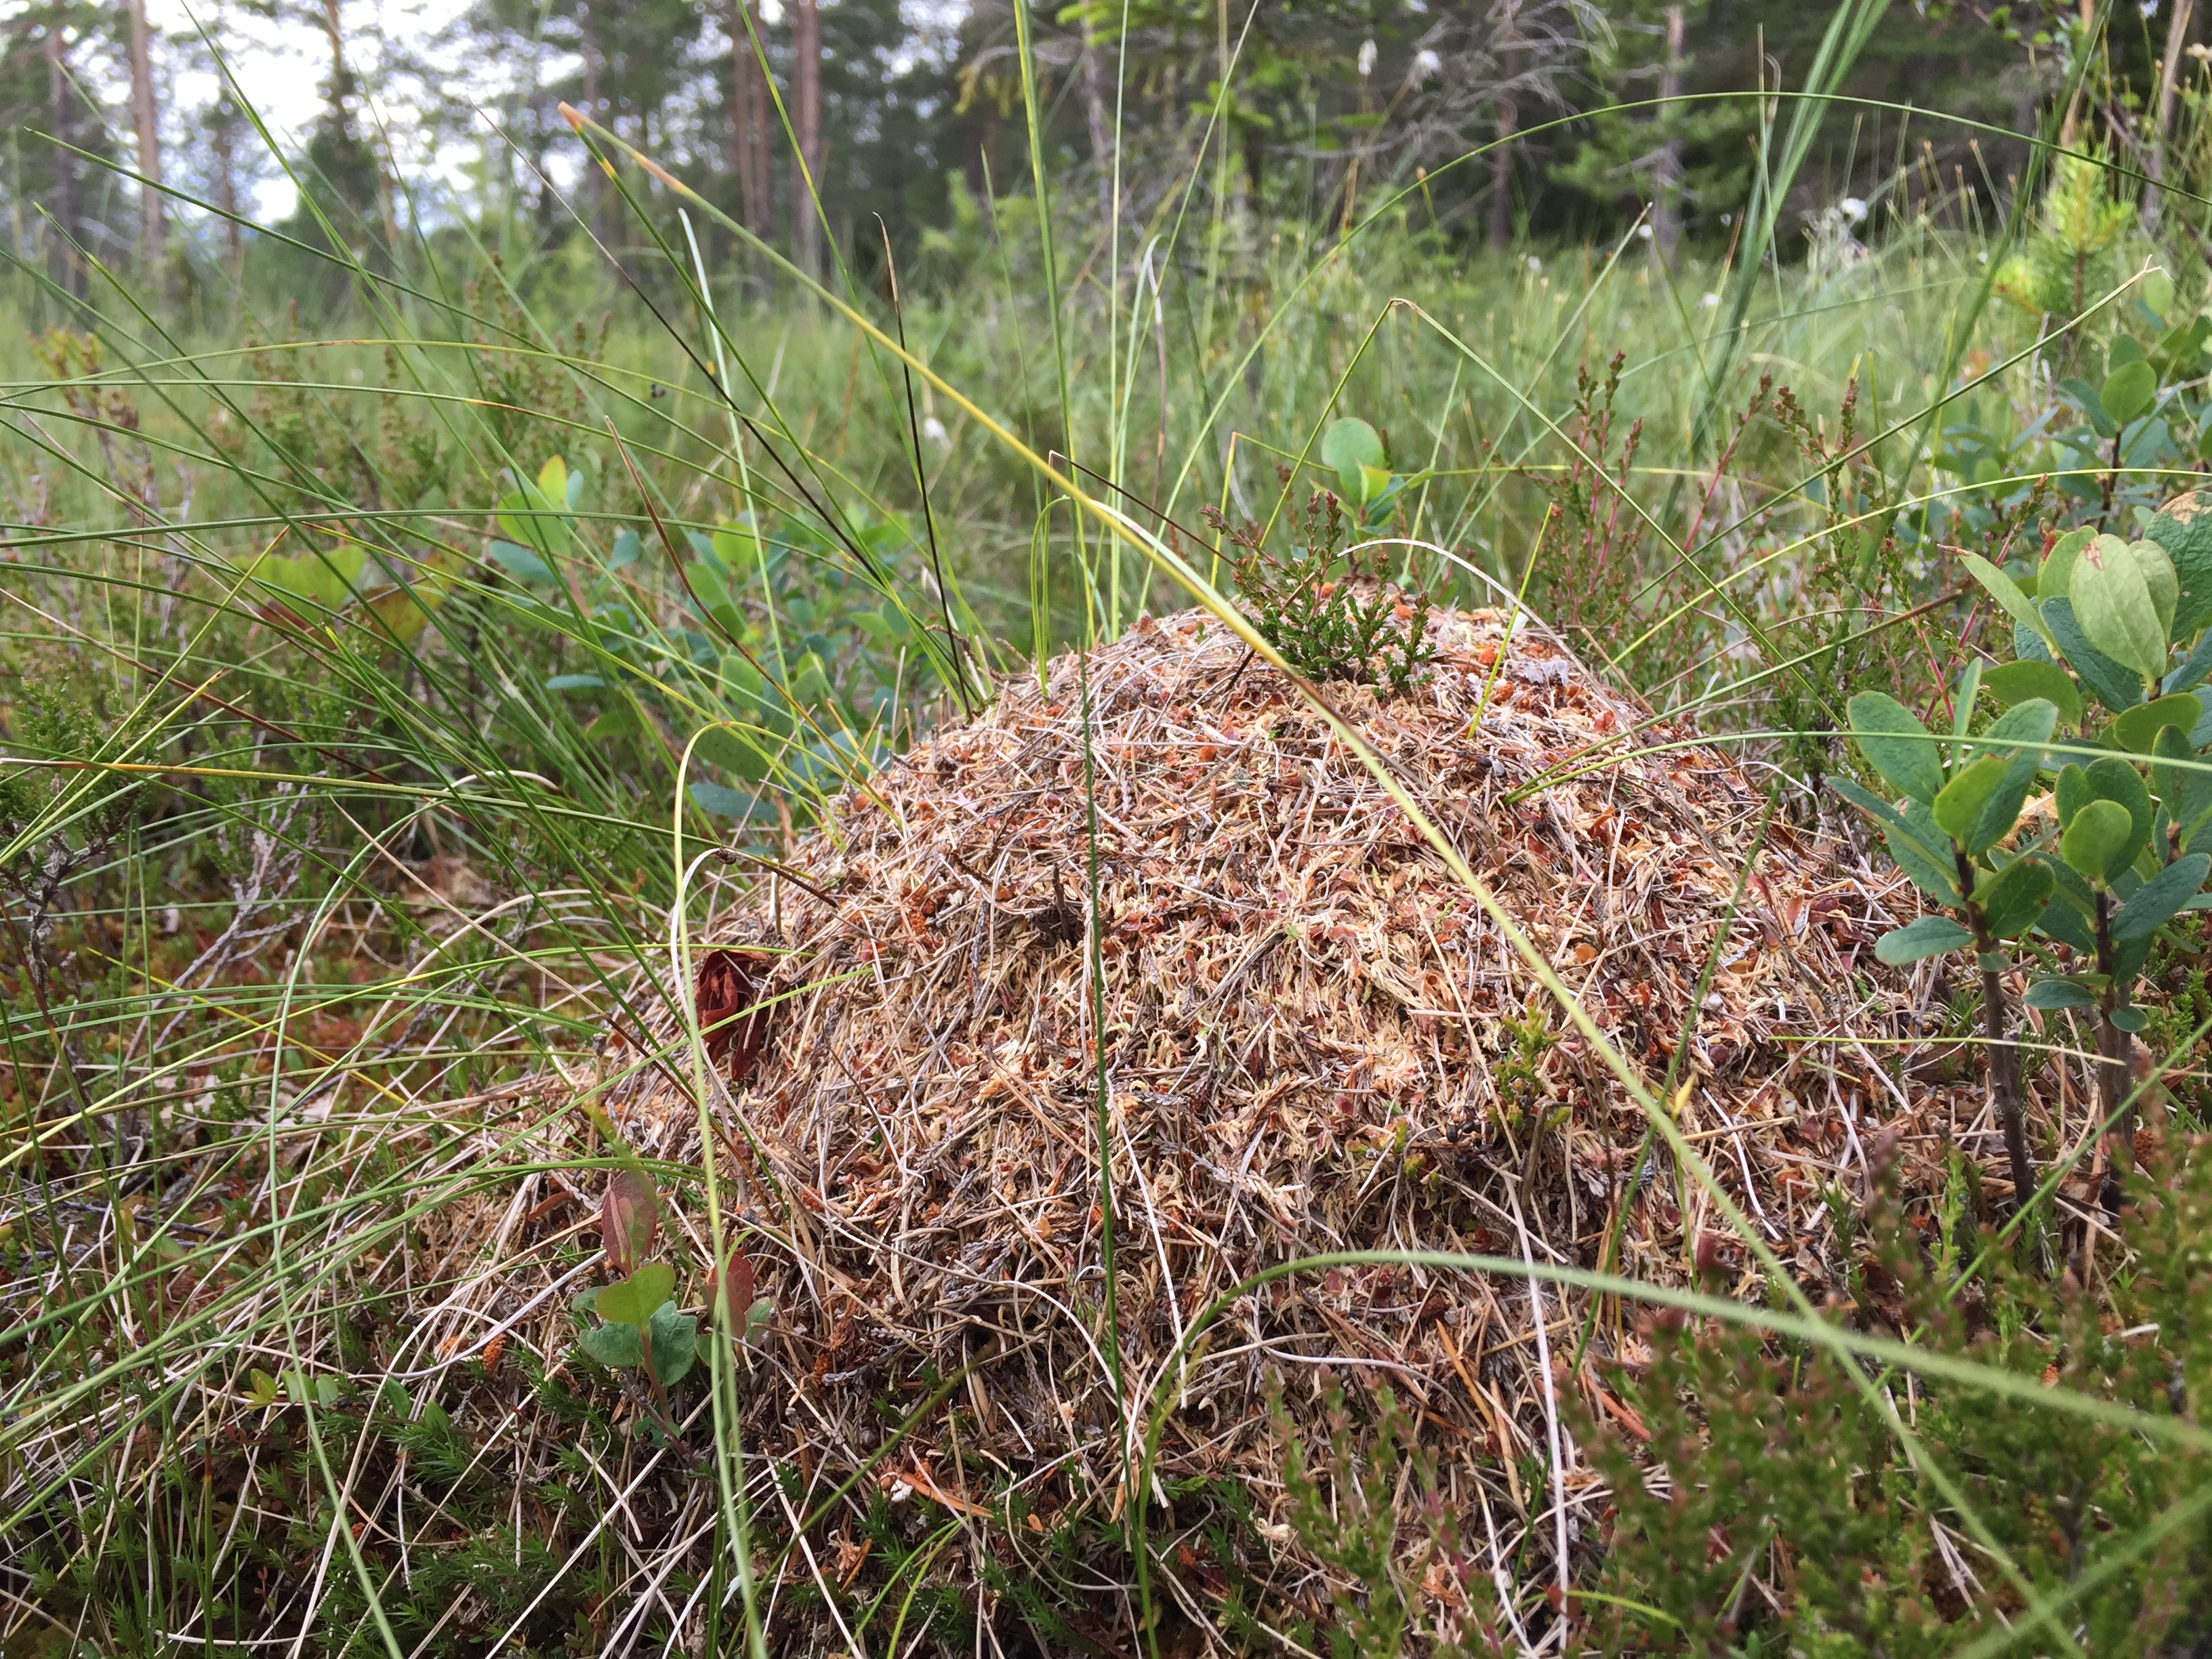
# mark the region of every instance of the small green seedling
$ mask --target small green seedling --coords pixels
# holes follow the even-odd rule
[[[1926,915],[1878,940],[1875,953],[1884,962],[1899,965],[1971,947],[1979,969],[1991,1074],[2018,1205],[2034,1191],[2033,1165],[2027,1152],[2003,975],[2009,963],[2002,945],[2035,926],[2051,897],[2056,878],[2045,864],[2003,853],[2059,719],[2059,708],[2046,697],[2028,697],[2014,702],[1976,738],[1967,737],[1983,676],[1979,664],[1969,667],[1955,689],[1954,732],[1948,744],[1941,743],[1911,712],[1887,694],[1869,691],[1851,698],[1848,711],[1852,734],[1865,761],[1906,800],[1901,810],[1840,775],[1832,780],[1838,793],[1882,825],[1892,858],[1944,913]]]
[[[1323,438],[1322,453],[1323,463],[1336,471],[1343,500],[1352,509],[1360,525],[1366,526],[1379,519],[1405,489],[1409,480],[1391,471],[1382,435],[1370,423],[1355,417],[1342,417],[1332,423]]]
[[[675,1283],[674,1269],[663,1262],[645,1264],[624,1280],[586,1292],[574,1304],[579,1311],[594,1314],[602,1322],[585,1331],[580,1344],[590,1357],[611,1369],[641,1368],[660,1388],[672,1386],[689,1372],[696,1357],[697,1321],[678,1311],[672,1298]]]

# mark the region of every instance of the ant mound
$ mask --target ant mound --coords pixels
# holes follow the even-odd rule
[[[1435,663],[1409,696],[1333,684],[1328,699],[1475,873],[1698,1155],[1683,1160],[1383,785],[1295,687],[1200,613],[1150,622],[1086,657],[1066,655],[849,791],[776,873],[735,862],[693,959],[702,1053],[673,1016],[604,1056],[598,1097],[624,1138],[646,1156],[714,1168],[757,1306],[738,1380],[755,1520],[769,1534],[805,1518],[814,1536],[761,1586],[772,1620],[815,1621],[896,1571],[997,1617],[1001,1644],[1024,1618],[1052,1650],[1122,1650],[1136,1603],[1133,1510],[1143,1513],[1148,1593],[1161,1618],[1218,1625],[1225,1597],[1264,1626],[1312,1621],[1351,1581],[1304,1525],[1286,1441],[1323,1449],[1341,1388],[1394,1406],[1436,1458],[1434,1502],[1398,1505],[1424,1639],[1468,1638],[1502,1562],[1541,1625],[1544,1591],[1602,1538],[1605,1492],[1580,1453],[1576,1425],[1640,1425],[1577,1352],[1634,1364],[1638,1310],[1547,1279],[1370,1259],[1254,1280],[1302,1257],[1450,1251],[1680,1285],[1692,1278],[1763,1301],[1763,1272],[1724,1219],[1721,1190],[1818,1303],[1839,1285],[1826,1188],[1857,1189],[1877,1128],[1903,1114],[1989,1138],[1978,1084],[1942,1088],[1863,1045],[1934,1034],[1943,1005],[1868,984],[1873,939],[1918,908],[1899,877],[1875,878],[1846,846],[1790,830],[1739,765],[1600,684],[1541,631],[1476,611],[1434,616]],[[1131,1498],[1157,1421],[1157,1458],[1139,1504]],[[1036,1603],[1055,1561],[1066,1595]]]

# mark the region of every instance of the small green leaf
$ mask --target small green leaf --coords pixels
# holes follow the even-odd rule
[[[2082,986],[2065,979],[2042,979],[2032,984],[2022,999],[2025,1006],[2047,1012],[2089,1006],[2094,1002],[2091,993]]]
[[[2078,729],[2082,720],[2083,707],[2080,691],[2070,677],[2053,662],[2026,659],[1989,667],[1984,672],[1980,684],[2006,708],[2037,697],[2052,703],[2057,712],[2058,723],[2070,729]]]
[[[664,1262],[650,1262],[638,1268],[629,1278],[601,1289],[593,1310],[608,1322],[642,1325],[651,1318],[653,1310],[670,1297],[675,1280],[674,1269]]]
[[[2115,802],[2128,809],[2131,822],[2131,838],[2114,866],[2108,872],[2108,879],[2115,882],[2148,842],[2156,809],[2142,776],[2130,762],[2115,756],[2102,757],[2091,763],[2084,770],[2087,781],[2094,797]]]
[[[2118,426],[2101,402],[2097,388],[2078,378],[2069,377],[2060,381],[2060,388],[2079,404],[2098,437],[2109,439],[2117,434]]]
[[[618,569],[637,562],[642,555],[641,539],[635,529],[625,528],[617,535],[612,546],[608,563],[609,569]]]
[[[254,1407],[265,1408],[276,1403],[278,1387],[276,1378],[264,1370],[254,1368],[249,1373],[252,1401]]]
[[[1845,800],[1874,817],[1886,828],[1903,826],[1905,820],[1893,805],[1873,794],[1854,781],[1839,774],[1832,774],[1826,778],[1825,782]]]
[[[2033,599],[2005,572],[1979,555],[1965,554],[1963,562],[1972,574],[1998,604],[2014,621],[2027,627],[2056,647]]]
[[[2170,641],[2179,596],[2179,579],[2173,562],[2161,545],[2154,540],[2141,539],[2127,544],[2151,595],[2153,604]]]
[[[2081,527],[2057,538],[2039,567],[2036,594],[2039,601],[2056,596],[2062,597],[2068,593],[2073,566],[2081,550],[2094,541],[2096,532],[2094,527]]]
[[[678,1313],[673,1302],[666,1302],[655,1310],[647,1328],[653,1374],[663,1386],[673,1386],[690,1370],[696,1356],[697,1321],[692,1316]]]
[[[1887,832],[1885,840],[1893,860],[1923,890],[1943,904],[1955,903],[1960,896],[1955,873],[1955,854],[1927,806],[1911,801],[1899,823]]]
[[[1944,786],[1942,769],[1932,735],[1923,723],[1892,696],[1871,690],[1852,696],[1847,708],[1850,724],[1855,741],[1869,764],[1893,787],[1924,805],[1931,805]]]
[[[2041,599],[2038,605],[2067,663],[2106,708],[2116,712],[2143,701],[2144,692],[2141,676],[2099,651],[2083,631],[2069,599],[2060,597]]]
[[[541,556],[528,549],[503,540],[493,540],[487,547],[488,555],[511,574],[526,582],[542,586],[556,584],[559,580],[557,574]]]
[[[2039,921],[2052,893],[2054,879],[2049,866],[2039,860],[2021,859],[2006,866],[1990,880],[1978,884],[1973,895],[1982,909],[1985,925],[1992,937],[2008,939],[2025,933]]]
[[[2156,793],[2170,822],[2179,829],[2181,843],[2185,848],[2199,830],[2212,817],[2212,769],[2180,732],[2168,727],[2159,733],[2152,770]]]
[[[2106,1017],[2109,1023],[2117,1029],[2130,1033],[2140,1032],[2147,1022],[2146,1011],[2138,1006],[2124,1006],[2112,1009]]]
[[[1387,467],[1388,461],[1382,439],[1375,428],[1362,419],[1346,416],[1333,422],[1323,438],[1321,453],[1323,463],[1341,475],[1352,474],[1361,466]]]
[[[1881,961],[1893,965],[1902,965],[1972,945],[1974,935],[1959,923],[1947,916],[1929,915],[1883,935],[1876,943],[1876,956]]]
[[[2122,365],[2106,376],[2098,396],[2106,412],[2123,426],[2148,413],[2156,401],[2157,384],[2155,373],[2148,363],[2139,359]]]
[[[1954,841],[1966,846],[1985,805],[2003,785],[2012,763],[1992,754],[1954,772],[1933,804],[1932,810],[1937,825]]]
[[[1985,761],[1998,761],[2003,768],[1967,823],[1964,832],[1954,836],[1971,855],[1979,855],[2009,834],[2043,759],[2043,744],[2048,742],[2057,721],[2057,710],[2049,701],[2032,698],[2004,712],[1969,748],[1977,759],[1965,771],[1973,772]]]
[[[2124,853],[2131,836],[2131,824],[2126,808],[2113,801],[2099,799],[2088,802],[2076,812],[2061,836],[2060,853],[2067,866],[2093,882],[2105,881],[2108,869],[2125,866]]]
[[[2180,910],[2202,889],[2206,873],[2212,869],[2212,856],[2199,853],[2182,856],[2159,871],[2123,905],[2112,920],[2111,931],[2115,940],[2130,940],[2148,936]]]
[[[2124,748],[2138,754],[2151,753],[2163,728],[2172,727],[2185,738],[2205,712],[2197,696],[2184,693],[2162,697],[2124,711],[2112,720],[2112,732]]]
[[[611,1369],[642,1365],[645,1355],[638,1326],[629,1323],[605,1323],[585,1332],[580,1343],[584,1351],[600,1364]]]
[[[2099,652],[2146,679],[2155,680],[2165,673],[2167,654],[2166,624],[2160,619],[2141,566],[2126,544],[2115,536],[2100,535],[2077,557],[2069,582],[2069,597],[2083,632]]]

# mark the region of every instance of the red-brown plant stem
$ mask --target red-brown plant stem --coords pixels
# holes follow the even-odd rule
[[[1954,848],[1964,915],[1974,939],[1981,979],[1984,1030],[1990,1050],[1990,1076],[2011,1170],[2014,1210],[2024,1209],[2036,1189],[2034,1168],[2026,1142],[2018,1075],[2017,1049],[2010,1036],[2007,994],[1999,967],[2001,943],[1991,936],[1984,910],[1973,896],[1974,866],[1966,852]]]

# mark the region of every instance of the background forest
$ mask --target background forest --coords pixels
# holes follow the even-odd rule
[[[520,271],[555,257],[586,226],[620,242],[627,234],[557,107],[564,100],[618,134],[808,270],[832,254],[865,280],[883,261],[882,221],[895,251],[937,253],[912,280],[960,280],[962,205],[1022,191],[1029,166],[1019,30],[1006,6],[793,0],[750,10],[659,0],[619,5],[499,0],[389,13],[346,3],[236,7],[258,32],[232,28],[221,6],[164,28],[133,4],[13,5],[0,70],[0,111],[11,133],[3,188],[15,255],[78,286],[73,242],[90,258],[151,262],[179,291],[230,307],[297,291],[267,237],[138,190],[117,165],[247,219],[298,185],[350,243],[450,255],[480,240]],[[1449,250],[1609,240],[1649,206],[1657,246],[1723,252],[1753,184],[1759,91],[1789,86],[1814,59],[1828,9],[1729,0],[1669,5],[1532,0],[1440,8],[1414,0],[1400,7],[1071,5],[1027,18],[1042,149],[1066,210],[1149,224],[1179,191],[1219,195],[1245,237],[1341,225],[1419,180],[1415,227]],[[2039,102],[2063,82],[2081,20],[2063,6],[1936,4],[1891,8],[1836,90],[1858,100],[1823,120],[1775,252],[1795,260],[1829,204],[1849,197],[1904,217],[1998,202],[2021,165]],[[2164,100],[2185,78],[2160,72],[2204,29],[2197,7],[2127,7],[2099,47],[2112,104],[2099,115],[2156,176]],[[241,302],[230,283],[250,246],[262,283]],[[315,234],[308,209],[287,206],[270,228]],[[296,118],[272,156],[257,120]],[[320,106],[303,106],[301,78],[317,81]]]

